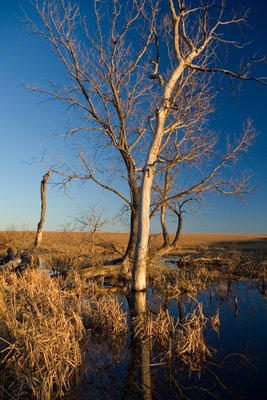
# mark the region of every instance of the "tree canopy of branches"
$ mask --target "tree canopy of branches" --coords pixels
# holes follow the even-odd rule
[[[178,241],[182,223],[182,211],[188,202],[202,197],[205,193],[213,191],[225,194],[241,194],[248,191],[248,177],[240,175],[236,178],[224,176],[226,165],[246,151],[256,136],[251,121],[247,121],[239,138],[226,144],[222,156],[218,152],[218,135],[208,129],[208,117],[214,110],[214,102],[219,86],[219,78],[228,78],[231,82],[251,80],[266,84],[266,80],[251,75],[251,65],[264,60],[253,56],[240,66],[228,65],[223,57],[226,46],[243,47],[238,42],[225,36],[225,32],[231,32],[231,27],[246,22],[246,13],[239,16],[222,2],[214,0],[183,1],[177,0],[134,0],[90,1],[87,18],[82,13],[78,5],[66,0],[33,0],[37,12],[36,19],[26,17],[34,31],[49,42],[69,76],[64,85],[51,84],[48,88],[31,88],[31,90],[43,93],[66,103],[83,116],[84,125],[70,127],[65,136],[82,137],[85,133],[88,145],[95,150],[93,158],[85,149],[78,152],[81,164],[79,169],[65,163],[51,170],[61,176],[65,185],[74,179],[90,180],[120,197],[131,211],[130,239],[124,259],[133,260],[133,289],[138,291],[146,289],[146,272],[150,218],[160,216],[164,242],[161,254],[170,250]],[[111,181],[99,172],[98,163],[102,161],[101,168],[110,169],[110,159],[114,168],[112,174],[126,179],[129,193],[122,192],[116,184],[116,180]],[[177,230],[175,238],[171,243],[166,224],[166,212],[174,213],[177,217]],[[94,11],[94,23],[88,16],[92,7]]]

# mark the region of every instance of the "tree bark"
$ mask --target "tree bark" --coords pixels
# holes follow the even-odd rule
[[[108,276],[108,277],[120,275],[125,276],[127,277],[128,273],[128,269],[127,271],[124,266],[121,264],[115,265],[112,264],[108,265],[96,266],[92,266],[85,268],[79,269],[79,273],[82,278],[98,277],[103,276]]]
[[[165,215],[166,211],[166,207],[164,204],[161,208],[161,223],[163,239],[164,243],[163,242],[163,247],[166,247],[170,245],[170,238],[166,225]]]
[[[134,259],[135,248],[137,240],[138,226],[138,214],[140,194],[140,187],[137,182],[136,178],[135,165],[132,159],[129,154],[124,151],[121,152],[124,161],[125,167],[127,171],[128,177],[128,182],[130,191],[131,199],[131,208],[130,231],[130,235],[126,251],[122,259],[123,262],[128,261],[132,263]]]
[[[122,260],[123,262],[128,261],[132,263],[134,259],[135,246],[136,246],[138,230],[138,219],[139,197],[139,187],[136,183],[136,187],[132,191],[132,203],[133,203],[131,211],[130,230],[130,235],[126,251],[124,255]]]
[[[170,240],[167,244],[164,240],[163,246],[157,250],[153,256],[153,259],[161,257],[168,254],[170,252],[175,249],[180,238],[180,236],[182,228],[183,221],[182,214],[181,212],[177,212],[177,217],[178,217],[176,233],[173,241],[170,244]],[[167,233],[169,239],[169,235],[167,231]]]
[[[42,238],[42,231],[45,219],[46,205],[46,188],[47,182],[51,174],[51,170],[49,170],[43,177],[42,181],[41,182],[41,215],[40,220],[38,224],[36,236],[34,244],[34,247],[38,248],[41,242]]]
[[[172,92],[179,78],[183,72],[185,67],[185,62],[181,60],[179,64],[172,74],[169,80],[165,85],[162,96],[162,105],[160,109],[156,111],[156,127],[154,136],[149,149],[145,166],[143,172],[143,180],[140,193],[140,199],[137,242],[135,252],[132,286],[132,291],[139,291],[146,290],[146,274],[148,250],[149,228],[149,221],[151,197],[151,189],[154,177],[154,169],[160,149],[161,142],[164,132],[164,127],[170,104],[170,100]]]
[[[163,107],[157,117],[157,129],[153,141],[152,141],[143,173],[143,180],[141,188],[139,209],[138,226],[138,233],[136,246],[133,272],[132,287],[132,291],[141,291],[146,290],[146,274],[148,250],[149,228],[149,215],[151,196],[151,191],[154,175],[154,167],[158,154],[162,136],[165,119],[165,110]]]
[[[183,222],[182,212],[179,212],[177,215],[178,218],[178,222],[176,234],[174,239],[172,243],[172,247],[175,248],[180,238],[181,230],[182,230]]]

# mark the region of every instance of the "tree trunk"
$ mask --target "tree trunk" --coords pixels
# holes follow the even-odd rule
[[[146,276],[147,258],[148,250],[149,228],[149,215],[150,199],[151,189],[153,178],[153,172],[152,168],[148,167],[144,173],[143,182],[141,193],[138,224],[138,232],[135,253],[134,265],[132,287],[133,290],[138,291],[146,290]]]
[[[178,220],[177,224],[178,223],[175,237],[172,243],[172,247],[175,248],[180,238],[180,236],[182,228],[183,222],[182,212],[181,211],[177,214]]]
[[[183,221],[182,214],[181,212],[176,212],[177,218],[178,216],[177,227],[175,237],[173,241],[168,243],[164,242],[163,246],[157,250],[153,256],[153,259],[161,257],[168,254],[171,251],[175,249],[180,237],[181,232],[182,228]],[[167,233],[168,237],[169,237],[168,231]]]
[[[148,250],[149,228],[149,220],[151,197],[151,189],[154,177],[154,172],[155,164],[157,160],[164,131],[165,120],[169,110],[171,94],[174,88],[185,67],[184,61],[180,60],[179,64],[172,74],[168,82],[165,83],[162,96],[162,105],[160,109],[156,111],[156,122],[155,133],[148,152],[147,158],[143,172],[143,180],[140,193],[140,200],[138,226],[138,232],[133,271],[132,290],[135,291],[141,291],[146,290],[146,274]]]
[[[43,177],[42,181],[41,182],[41,216],[40,220],[38,224],[36,236],[34,244],[35,247],[38,248],[41,242],[42,238],[42,231],[45,219],[46,205],[46,188],[47,182],[50,176],[51,172],[51,170],[49,170]]]
[[[146,281],[146,273],[148,253],[149,225],[149,216],[151,197],[151,191],[154,175],[154,167],[158,154],[163,132],[166,112],[163,107],[158,113],[157,118],[157,129],[149,150],[147,159],[143,173],[143,180],[141,188],[139,209],[138,226],[138,233],[136,246],[133,272],[132,287],[132,291],[142,291],[147,289]]]
[[[135,169],[135,165],[131,157],[126,153],[122,150],[121,154],[123,158],[127,172],[128,176],[128,182],[130,191],[131,199],[131,208],[130,231],[130,235],[126,251],[122,259],[122,262],[128,261],[132,263],[134,258],[135,248],[137,240],[138,224],[138,215],[140,192],[140,187],[137,182],[136,177]]]
[[[137,198],[133,200],[133,206],[131,212],[130,231],[130,235],[126,251],[123,257],[122,261],[124,262],[129,260],[130,263],[132,263],[134,259],[135,245],[136,247],[138,228],[138,210],[139,196],[139,192],[136,196]]]
[[[163,247],[166,247],[170,245],[170,238],[169,234],[167,230],[165,217],[166,211],[166,207],[164,204],[161,208],[161,223],[163,239],[164,243],[163,242]]]

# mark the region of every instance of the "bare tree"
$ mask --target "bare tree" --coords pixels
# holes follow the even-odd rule
[[[46,190],[47,182],[50,177],[51,173],[51,170],[47,170],[49,171],[45,174],[44,174],[43,178],[41,182],[41,215],[40,220],[38,224],[37,229],[36,236],[34,244],[35,247],[38,248],[40,244],[42,239],[42,235],[43,227],[45,221],[46,205]]]
[[[194,8],[187,2],[168,0],[132,0],[126,3],[119,0],[108,2],[94,1],[95,25],[81,17],[78,6],[63,0],[50,3],[45,0],[35,0],[35,6],[40,19],[40,24],[28,19],[33,29],[51,44],[71,79],[64,87],[52,84],[47,89],[31,88],[31,90],[43,93],[65,102],[85,115],[86,125],[70,128],[65,136],[76,137],[81,132],[86,132],[94,155],[83,150],[79,154],[81,166],[77,169],[65,163],[51,170],[63,178],[63,183],[67,184],[74,179],[90,180],[120,197],[131,210],[130,240],[125,258],[132,257],[135,251],[132,289],[138,291],[146,289],[146,272],[150,218],[159,211],[166,242],[168,245],[165,217],[166,207],[178,216],[177,241],[179,236],[183,206],[189,201],[210,190],[226,193],[240,194],[245,187],[246,179],[234,182],[220,178],[223,167],[240,153],[245,152],[255,135],[251,125],[243,132],[238,143],[225,151],[221,158],[216,158],[216,137],[207,130],[207,119],[213,108],[217,75],[240,81],[251,80],[266,83],[264,79],[250,76],[250,64],[263,60],[255,58],[248,60],[236,71],[220,63],[219,56],[223,50],[220,45],[242,47],[236,42],[224,38],[223,33],[230,26],[246,22],[246,14],[238,17],[222,3],[218,5],[214,0],[198,1]],[[198,170],[197,176],[186,188],[183,184],[183,176],[188,175],[184,171],[193,166]],[[99,173],[99,164],[109,170],[110,158],[117,169],[112,171],[113,181],[104,180],[104,175]],[[128,194],[116,188],[116,177],[125,178],[128,185]],[[158,194],[151,201],[153,191]],[[98,156],[101,148],[101,164]]]
[[[70,87],[59,88],[54,84],[45,91],[35,87],[31,89],[54,97],[67,103],[85,114],[88,122],[86,126],[71,128],[65,135],[70,136],[85,130],[91,138],[92,142],[101,143],[101,160],[108,156],[116,160],[119,155],[119,163],[126,173],[126,177],[130,192],[128,196],[98,178],[95,168],[90,167],[85,152],[80,153],[81,164],[84,171],[83,175],[68,166],[60,174],[66,178],[65,183],[73,179],[93,180],[97,184],[114,193],[127,203],[131,210],[131,226],[130,239],[126,255],[133,256],[137,233],[138,208],[140,187],[137,181],[136,173],[137,167],[134,154],[139,152],[141,146],[140,142],[148,130],[147,115],[142,112],[144,100],[148,104],[152,83],[146,78],[149,74],[150,66],[145,55],[154,39],[153,27],[157,11],[156,5],[145,9],[145,1],[129,2],[126,7],[116,0],[107,4],[108,9],[106,18],[102,19],[102,10],[97,7],[102,5],[95,0],[95,14],[96,24],[92,27],[91,32],[80,16],[78,6],[59,1],[53,3],[35,0],[35,7],[43,24],[41,28],[27,18],[34,30],[47,40],[53,47],[73,81]],[[139,29],[138,39],[133,47],[131,37],[133,28]],[[107,19],[112,18],[108,35],[106,32]]]
[[[89,232],[91,235],[91,254],[94,258],[95,244],[95,239],[96,233],[102,231],[103,227],[110,222],[104,215],[104,210],[100,209],[98,205],[96,204],[91,206],[85,211],[81,211],[79,216],[74,217],[74,228],[83,232]]]
[[[207,0],[203,6],[201,1],[199,7],[187,9],[184,3],[178,0],[175,8],[173,1],[168,0],[171,19],[171,26],[168,31],[172,40],[172,51],[170,63],[172,67],[170,75],[164,79],[162,74],[159,74],[159,50],[158,50],[154,73],[152,77],[158,81],[162,91],[160,104],[155,113],[154,135],[147,153],[140,193],[139,218],[138,237],[136,247],[133,275],[133,288],[138,291],[146,289],[146,271],[148,248],[150,205],[151,201],[151,191],[156,169],[156,164],[160,159],[162,149],[175,137],[175,133],[180,127],[184,114],[179,106],[180,98],[183,88],[190,85],[190,81],[196,72],[209,73],[222,73],[231,78],[236,78],[245,80],[250,79],[243,68],[237,73],[224,68],[219,68],[215,65],[211,66],[216,60],[216,51],[213,44],[219,42],[235,44],[224,39],[219,29],[226,26],[244,21],[245,17],[238,18],[234,16],[224,20],[224,4],[216,8],[215,17],[208,19],[214,10],[214,1],[210,4]],[[222,165],[236,154],[240,150],[247,146],[251,139],[245,134],[239,145],[199,183],[193,186],[191,192],[201,189],[211,180]],[[212,183],[210,183],[220,191],[226,193],[227,191]],[[189,115],[193,105],[189,104]],[[177,198],[180,194],[168,200]]]
[[[236,142],[234,146],[227,146],[223,156],[216,156],[215,149],[217,142],[217,137],[212,134],[206,134],[200,141],[193,139],[191,144],[187,145],[187,149],[181,149],[181,141],[191,141],[190,134],[186,132],[178,144],[175,144],[173,151],[168,153],[168,162],[163,167],[159,167],[155,172],[154,191],[156,194],[156,198],[152,200],[151,219],[159,210],[163,239],[163,245],[155,255],[159,256],[167,253],[175,248],[179,239],[182,227],[183,219],[182,215],[186,206],[193,201],[202,201],[205,193],[215,192],[230,195],[238,195],[242,198],[245,193],[250,193],[253,189],[249,184],[249,177],[248,172],[234,181],[231,175],[228,179],[218,172],[231,161],[236,161],[236,158],[241,156],[243,152],[246,152],[249,146],[254,139],[256,134],[251,121],[248,119],[241,136]],[[177,216],[177,227],[174,239],[171,242],[166,223],[166,218],[167,210]],[[190,168],[191,176],[194,176],[177,189],[177,174],[181,174],[182,170]],[[209,172],[204,173],[204,177],[199,180],[199,168],[204,165],[208,166]],[[213,155],[212,160],[212,166],[209,166],[211,153]],[[203,135],[199,134],[198,139]],[[156,177],[158,172],[159,178]]]

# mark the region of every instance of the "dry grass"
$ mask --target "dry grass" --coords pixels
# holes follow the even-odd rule
[[[28,250],[28,249],[32,248],[34,241],[35,237],[35,233],[34,232],[26,231],[3,231],[1,232],[0,233],[0,256],[2,255],[6,255],[6,251],[9,247],[13,249],[15,254],[19,255],[23,252]]]
[[[114,348],[126,347],[128,330],[127,314],[122,307],[117,297],[99,295],[98,286],[93,282],[85,285],[76,272],[72,271],[65,282],[60,279],[52,279],[37,269],[28,269],[21,275],[11,272],[3,271],[0,276],[0,338],[1,348],[0,395],[2,399],[9,398],[18,399],[22,398],[48,400],[63,397],[79,380],[79,367],[81,366],[83,345],[89,337],[108,343]],[[195,311],[183,321],[174,323],[174,319],[165,311],[143,314],[134,321],[134,336],[140,340],[159,345],[164,349],[166,357],[177,357],[194,370],[199,368],[204,356],[210,353],[204,342],[203,330],[207,321],[203,315],[200,304]]]
[[[133,321],[133,334],[136,339],[141,340],[145,342],[149,342],[151,346],[155,343],[165,350],[163,354],[163,358],[178,358],[183,364],[188,366],[191,371],[198,371],[201,369],[206,356],[211,356],[211,350],[207,345],[204,338],[204,330],[208,323],[218,334],[219,324],[219,312],[208,320],[203,313],[202,304],[198,303],[194,310],[186,316],[184,321],[179,320],[175,322],[173,317],[169,315],[169,312],[161,310],[157,314],[149,313],[136,316]]]
[[[244,254],[254,257],[263,258],[267,258],[267,235],[245,235],[223,234],[182,234],[175,254],[208,254],[225,255],[227,259],[232,251],[236,250]],[[43,238],[39,251],[43,258],[47,259],[50,263],[54,263],[54,267],[60,266],[67,267],[78,265],[85,263],[92,258],[92,238],[90,233],[82,232],[43,232]],[[95,243],[94,256],[100,262],[110,257],[118,257],[122,255],[126,248],[129,235],[125,233],[96,233],[94,240]],[[14,252],[19,254],[23,251],[31,250],[34,240],[35,232],[23,231],[2,231],[0,234],[0,255],[5,255],[8,247],[13,248]],[[150,239],[151,246],[156,248],[162,244],[161,235],[152,235]]]
[[[81,316],[81,302],[79,290],[73,291],[62,291],[60,285],[60,281],[51,279],[49,275],[43,275],[41,271],[28,269],[22,276],[3,272],[0,277],[1,303],[1,325],[0,332],[2,352],[2,395],[3,399],[6,390],[14,398],[23,398],[50,399],[62,396],[78,380],[78,368],[81,363],[81,344],[84,334],[84,329]]]
[[[44,259],[51,269],[67,270],[84,266],[89,264],[100,265],[105,260],[110,257],[120,257],[124,252],[127,245],[127,241],[128,235],[124,234],[113,234],[97,233],[93,239],[91,232],[43,232],[43,238],[40,247],[34,253],[36,258],[40,257]],[[34,240],[35,236],[35,232],[23,231],[5,231],[0,233],[0,258],[6,255],[7,248],[11,247],[16,255],[20,256],[23,252],[32,253]]]
[[[1,352],[0,387],[0,397],[4,399],[32,398],[46,400],[61,398],[79,379],[79,369],[82,358],[82,348],[85,338],[90,335],[104,341],[115,347],[126,345],[128,332],[127,315],[116,296],[103,295],[96,283],[85,284],[73,269],[65,282],[60,279],[52,279],[39,270],[28,269],[21,276],[3,270],[0,275],[0,348]],[[182,235],[181,244],[184,253],[195,253],[212,257],[216,254],[220,262],[219,267],[204,262],[181,266],[177,270],[173,271],[161,265],[151,267],[149,271],[150,284],[167,299],[185,294],[190,296],[196,295],[199,290],[228,276],[266,279],[267,267],[265,259],[267,236],[188,235]],[[199,370],[205,358],[211,352],[204,342],[204,330],[208,322],[219,333],[219,316],[216,315],[208,321],[203,314],[201,305],[197,305],[196,309],[182,321],[174,321],[167,311],[160,310],[157,314],[149,312],[137,317],[133,322],[135,338],[163,348],[165,357],[177,357],[192,370]],[[78,268],[88,262],[92,262],[92,254],[90,234],[70,232],[57,233],[45,232],[39,255],[46,259],[49,266],[63,269]],[[124,252],[128,236],[123,234],[103,234],[96,235],[94,263],[100,263],[108,257],[115,257]],[[7,247],[12,247],[17,254],[31,249],[35,233],[30,232],[0,232],[0,256],[6,254]],[[246,257],[251,254],[262,262],[257,265]]]
[[[191,315],[187,315],[185,321],[181,324],[181,328],[175,341],[175,352],[183,363],[189,366],[190,370],[200,370],[204,361],[206,356],[211,356],[211,351],[206,344],[204,337],[204,328],[206,327],[208,320],[203,313],[202,305],[203,304],[199,303],[192,313]]]
[[[1,357],[0,382],[0,397],[17,399],[28,398],[47,400],[59,398],[71,389],[79,379],[79,369],[82,358],[82,345],[90,333],[117,343],[119,338],[126,341],[127,329],[126,313],[122,310],[117,298],[111,297],[98,298],[96,284],[85,285],[73,270],[66,283],[58,279],[51,279],[49,275],[44,275],[39,269],[28,269],[21,275],[3,271],[0,276],[0,335]],[[85,301],[85,293],[88,297]]]
[[[198,292],[207,288],[209,285],[214,283],[218,277],[216,271],[210,272],[205,266],[201,266],[193,268],[179,268],[176,270],[170,270],[169,268],[162,266],[158,266],[150,268],[149,273],[149,280],[152,287],[166,298],[170,298],[175,297],[186,294],[193,296],[197,295]]]
[[[119,345],[126,341],[128,329],[127,318],[127,312],[123,310],[117,296],[104,295],[103,297],[99,296],[98,289],[92,282],[90,286],[87,290],[87,296],[83,299],[82,304],[83,319],[86,329],[91,331],[94,335],[106,340],[112,345]]]
[[[149,270],[149,283],[153,288],[167,299],[173,297],[180,295],[189,295],[194,296],[198,294],[200,290],[204,290],[210,285],[222,283],[227,279],[242,280],[256,280],[265,286],[267,278],[267,260],[261,257],[251,257],[236,249],[229,249],[214,256],[208,249],[203,257],[195,257],[185,258],[178,262],[175,261],[175,255],[169,259],[173,259],[173,270],[166,266],[162,260],[158,260],[156,264],[150,265]]]

